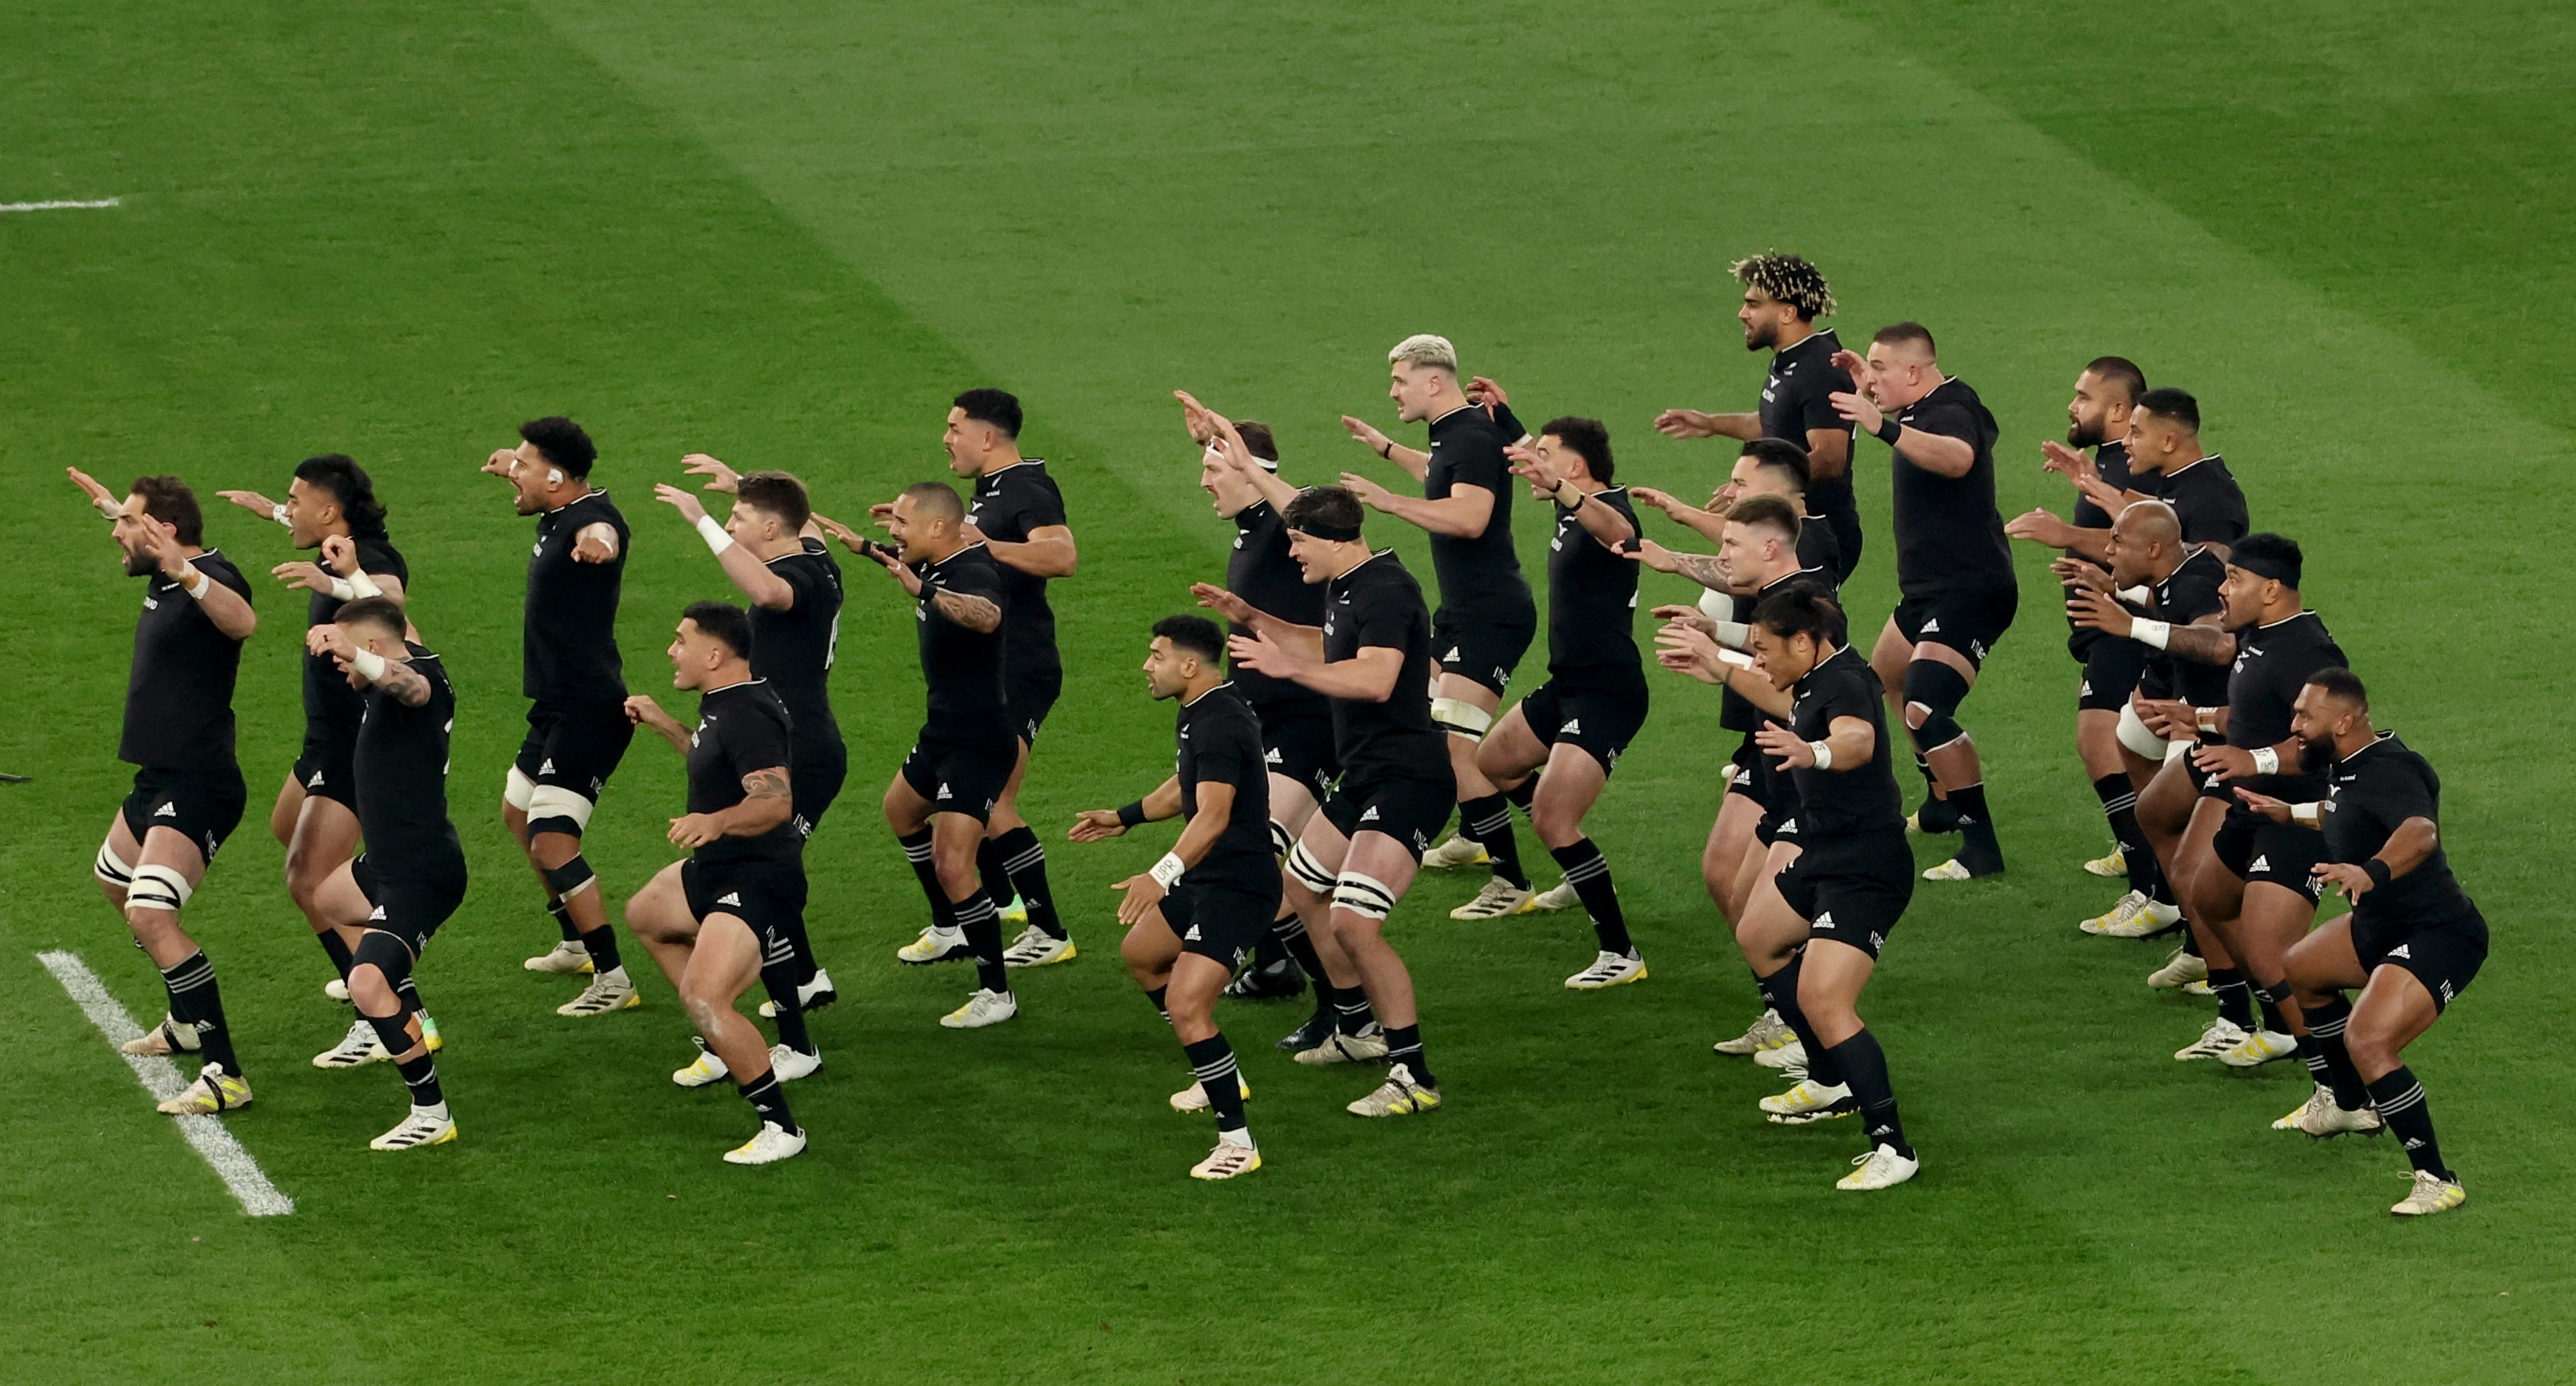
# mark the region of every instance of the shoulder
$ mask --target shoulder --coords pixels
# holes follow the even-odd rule
[[[405,569],[405,559],[386,535],[375,535],[356,538],[354,544],[361,569],[370,572],[393,572],[399,574]]]

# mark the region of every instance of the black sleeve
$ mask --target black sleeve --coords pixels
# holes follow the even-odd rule
[[[1464,449],[1465,455],[1450,465],[1451,496],[1458,485],[1472,485],[1491,491],[1499,500],[1510,483],[1508,465],[1498,440],[1477,439],[1478,446]]]
[[[389,575],[408,585],[409,577],[406,562],[387,540],[380,537],[356,539],[356,555],[360,571],[372,575]]]
[[[809,561],[790,561],[771,570],[791,587],[792,596],[790,609],[801,612],[817,609],[818,600],[816,594],[823,589],[825,575],[820,564]]]
[[[1407,610],[1407,605],[1396,590],[1383,590],[1364,603],[1355,603],[1354,615],[1356,648],[1381,647],[1405,650],[1415,613]]]
[[[1927,433],[1960,439],[1974,445],[1979,441],[1980,431],[1972,412],[1963,405],[1945,401],[1934,401],[1916,407],[1905,421],[1905,426]]]
[[[2385,776],[2384,782],[2377,787],[2377,809],[2384,814],[2391,831],[2408,819],[2416,817],[2438,822],[2438,786],[2432,779],[2429,768],[2408,764]]]
[[[1799,420],[1802,429],[1809,432],[1827,430],[1851,433],[1856,426],[1836,412],[1829,397],[1835,392],[1850,393],[1855,388],[1847,372],[1829,368],[1823,374],[1813,377],[1799,405]],[[1807,439],[1802,437],[1793,441],[1805,448]]]
[[[738,778],[761,770],[790,766],[790,736],[785,723],[764,710],[729,715],[723,726],[724,748],[728,764]]]
[[[1017,508],[1020,532],[1024,535],[1038,528],[1066,525],[1067,519],[1060,491],[1050,477],[1026,488]]]
[[[1194,747],[1194,772],[1199,783],[1221,782],[1230,785],[1239,797],[1248,791],[1255,780],[1267,776],[1266,754],[1246,723],[1229,721],[1217,729],[1219,734]]]
[[[941,575],[929,585],[933,591],[985,598],[1007,609],[1007,601],[998,570],[987,566],[969,566]]]
[[[228,561],[222,561],[212,565],[201,566],[198,570],[212,581],[217,582],[241,596],[245,603],[255,605],[254,591],[250,582],[239,569]]]

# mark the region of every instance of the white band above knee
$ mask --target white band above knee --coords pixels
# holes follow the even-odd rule
[[[526,813],[530,819],[569,818],[577,827],[585,828],[594,808],[593,801],[571,790],[559,786],[535,785],[530,793]]]
[[[1284,858],[1295,849],[1297,837],[1284,822],[1276,818],[1270,818],[1268,823],[1274,855]]]
[[[1291,848],[1286,859],[1286,866],[1290,875],[1316,895],[1329,896],[1336,890],[1338,879],[1334,872],[1326,868],[1301,840]]]
[[[2188,739],[2169,741],[2163,759],[2167,765],[2186,759],[2195,748],[2198,742]]]
[[[505,781],[505,803],[524,814],[528,812],[532,798],[537,788],[536,783],[514,764],[509,768]]]
[[[183,907],[193,892],[193,888],[179,870],[156,863],[135,867],[127,894],[127,909],[155,909],[175,913]]]
[[[130,886],[133,876],[133,866],[117,857],[110,846],[103,842],[99,850],[94,866],[94,871],[99,880],[122,889]]]
[[[1440,697],[1431,700],[1431,718],[1444,732],[1480,741],[1495,721],[1494,714],[1464,700]]]
[[[2162,761],[2169,756],[2169,743],[2149,729],[2140,717],[2134,704],[2122,706],[2117,725],[2117,739],[2123,747],[2144,759]]]
[[[1375,878],[1354,872],[1346,872],[1340,876],[1333,897],[1334,907],[1365,918],[1382,921],[1389,915],[1397,902],[1395,893]]]

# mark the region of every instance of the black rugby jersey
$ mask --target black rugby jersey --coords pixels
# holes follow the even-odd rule
[[[2236,631],[2237,651],[2228,680],[2228,745],[2250,749],[2275,746],[2289,738],[2295,698],[2310,676],[2322,669],[2348,665],[2345,656],[2314,611],[2303,611],[2289,618]],[[2298,803],[2323,797],[2325,786],[2322,771],[2301,771],[2285,760],[2285,773],[2270,776],[2254,775],[2224,782],[2230,787],[2243,787],[2276,798]]]
[[[1828,566],[1808,566],[1773,580],[1753,594],[1736,594],[1731,597],[1734,607],[1733,622],[1749,625],[1753,613],[1763,599],[1802,584],[1812,587],[1826,596],[1839,600],[1833,569]],[[1731,687],[1721,688],[1721,730],[1751,732],[1765,720],[1765,714]]]
[[[2319,823],[2328,843],[2328,861],[2358,865],[2377,855],[2402,823],[2418,816],[2436,824],[2435,849],[2412,870],[2364,893],[2355,905],[2356,920],[2403,925],[2438,924],[2475,919],[2474,906],[2452,873],[2438,833],[2440,782],[2432,766],[2389,731],[2379,731],[2373,740],[2350,756],[2335,762],[2327,774],[2327,797],[2319,805]]]
[[[445,789],[455,708],[452,688],[440,657],[418,644],[406,642],[408,667],[429,684],[429,696],[419,707],[409,706],[379,685],[361,693],[362,719],[356,734],[353,769],[357,810],[369,863],[381,874],[393,878],[444,878],[462,875],[465,865],[459,838],[449,816]]]
[[[149,577],[137,626],[118,758],[145,769],[172,771],[237,771],[233,698],[242,644],[219,630],[184,586],[156,571]],[[251,602],[253,589],[237,568],[217,550],[209,549],[188,560],[200,574]]]
[[[1289,532],[1282,516],[1267,500],[1258,500],[1232,517],[1237,530],[1228,563],[1226,589],[1264,614],[1296,625],[1321,627],[1324,614],[1324,586],[1306,583],[1301,569],[1290,556]],[[1234,667],[1229,655],[1228,666],[1235,689],[1256,709],[1301,704],[1319,714],[1323,711],[1323,696],[1292,681]],[[1229,622],[1232,634],[1250,635],[1249,626]]]
[[[1832,364],[1831,357],[1842,348],[1834,330],[1818,330],[1798,343],[1774,353],[1762,391],[1758,417],[1762,436],[1792,442],[1802,449],[1809,448],[1809,432],[1832,429],[1842,432],[1849,443],[1855,426],[1832,407],[1830,394],[1854,392],[1852,376]],[[1811,478],[1806,495],[1808,511],[1818,519],[1857,517],[1848,449],[1844,475],[1832,478]]]
[[[967,738],[1006,732],[1004,688],[1004,633],[1009,623],[1009,599],[1001,566],[980,543],[962,548],[946,559],[915,568],[923,587],[916,604],[920,655],[927,691],[927,714],[930,725]],[[952,621],[937,610],[933,598],[943,592],[988,599],[1003,608],[1003,624],[990,633],[978,632]]]
[[[2141,473],[2133,475],[2124,442],[2103,442],[2095,448],[2093,460],[2096,471],[2102,481],[2116,492],[2136,491],[2151,495],[2154,475]],[[2109,529],[2116,517],[2105,511],[2086,493],[2079,490],[2069,523],[2080,529]],[[2068,549],[2065,556],[2082,558],[2090,556]]]
[[[791,715],[767,681],[755,678],[703,694],[687,757],[687,812],[708,815],[738,806],[748,797],[741,783],[746,776],[765,769],[787,768],[792,786]],[[792,861],[799,858],[802,840],[791,814],[765,833],[752,837],[722,836],[694,850],[701,864]]]
[[[794,590],[792,606],[780,611],[753,604],[749,613],[754,643],[750,661],[754,675],[766,681],[792,715],[799,743],[813,745],[838,743],[839,734],[830,701],[828,674],[835,656],[843,591],[840,567],[819,539],[804,538],[800,551],[771,560],[765,566]]]
[[[2013,586],[2014,572],[2001,516],[1997,510],[1993,449],[2000,431],[1993,417],[1966,382],[1952,378],[1892,416],[1902,425],[1927,433],[1964,440],[1974,448],[1971,469],[1959,478],[1942,476],[1910,463],[1899,452],[1891,471],[1899,589],[1905,597],[1926,597],[1954,590]]]
[[[1061,493],[1040,459],[1029,458],[976,478],[966,517],[987,539],[1011,543],[1026,543],[1032,530],[1068,524]],[[1049,580],[993,559],[1008,596],[1004,629],[1007,677],[1013,678],[1060,669],[1055,620],[1046,594]]]
[[[1508,622],[1535,622],[1535,602],[1518,562],[1511,527],[1512,497],[1519,480],[1509,473],[1503,429],[1484,408],[1464,404],[1429,425],[1429,460],[1424,480],[1426,498],[1447,500],[1461,484],[1486,488],[1495,498],[1485,530],[1475,539],[1430,534],[1430,546],[1444,611],[1452,616]]]
[[[2219,455],[2209,454],[2187,467],[2166,475],[2140,474],[2133,489],[2158,497],[2175,510],[2185,542],[2232,545],[2249,531],[2249,508],[2240,486]]]
[[[338,737],[354,733],[366,705],[367,695],[351,687],[331,656],[312,654],[308,645],[303,661],[302,692],[308,732],[328,731]],[[353,536],[359,572],[371,575],[389,575],[408,585],[407,564],[385,536]],[[327,592],[311,592],[308,603],[308,629],[332,623],[344,603]]]
[[[2224,563],[2210,550],[2196,549],[2152,590],[2153,600],[2148,615],[2178,628],[2191,624],[2208,615],[2223,610]],[[2196,707],[2216,707],[2227,702],[2231,666],[2186,660],[2162,650],[2149,650],[2139,687],[2145,697],[2157,700],[2179,700]]]
[[[1811,515],[1802,520],[1797,546],[1797,556],[1802,569],[1820,573],[1827,579],[1829,591],[1838,585],[1839,575],[1844,572],[1839,538],[1825,516]]]
[[[1558,513],[1549,556],[1549,667],[1551,678],[1569,683],[1643,687],[1642,661],[1633,634],[1639,563],[1601,544],[1584,526],[1579,511],[1551,505]],[[1626,488],[1613,486],[1592,495],[1585,504],[1598,503],[1619,513],[1641,534]]]
[[[1234,795],[1225,830],[1181,880],[1192,885],[1228,885],[1259,890],[1278,877],[1269,837],[1268,769],[1259,721],[1233,683],[1226,683],[1181,706],[1176,716],[1177,774],[1185,820],[1198,812],[1198,785],[1211,781],[1232,785]]]
[[[1391,550],[1382,550],[1326,585],[1327,606],[1323,626],[1324,659],[1329,663],[1350,660],[1368,646],[1399,649],[1403,658],[1390,696],[1382,702],[1330,698],[1337,752],[1346,775],[1361,779],[1385,775],[1443,777],[1450,772],[1445,738],[1431,720],[1429,688],[1431,673],[1429,616],[1416,580]]]
[[[527,583],[523,624],[523,694],[538,702],[620,716],[626,694],[615,629],[624,565],[631,548],[628,525],[603,491],[596,490],[538,517]],[[597,523],[609,524],[617,536],[616,554],[605,563],[575,562],[572,557],[580,530]]]
[[[1827,849],[1842,839],[1904,834],[1904,817],[1900,792],[1892,773],[1890,742],[1885,730],[1883,687],[1867,661],[1849,646],[1820,662],[1791,687],[1794,697],[1789,726],[1799,740],[1811,742],[1828,738],[1835,718],[1852,717],[1867,721],[1875,735],[1868,766],[1822,771],[1809,767],[1789,772],[1798,796],[1799,839],[1815,851]]]

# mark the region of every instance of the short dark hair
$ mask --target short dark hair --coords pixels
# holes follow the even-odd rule
[[[776,517],[791,535],[803,531],[811,513],[808,492],[802,481],[785,471],[765,470],[741,475],[736,492],[738,500]]]
[[[2328,696],[2350,704],[2366,712],[2369,706],[2366,688],[2362,680],[2346,667],[2330,666],[2314,673],[2306,680],[2306,684],[2322,688]]]
[[[1241,420],[1234,423],[1236,431],[1242,438],[1248,451],[1256,458],[1276,463],[1280,457],[1273,431],[1267,424],[1255,421]]]
[[[1760,289],[1777,301],[1792,306],[1801,322],[1832,314],[1836,305],[1822,273],[1800,255],[1765,252],[1734,262],[1728,269],[1743,285]]]
[[[1363,509],[1355,494],[1345,487],[1328,485],[1306,488],[1290,501],[1284,516],[1287,527],[1293,530],[1307,529],[1315,525],[1357,531],[1363,524]]]
[[[2296,589],[2300,587],[2303,568],[2303,553],[2298,542],[2277,533],[2257,532],[2243,537],[2233,544],[2227,561],[2229,566],[2241,567]]]
[[[2106,384],[2119,386],[2128,400],[2134,405],[2147,390],[2146,379],[2141,368],[2129,359],[2118,356],[2101,356],[2088,363],[2084,370]]]
[[[1937,356],[1937,349],[1932,332],[1920,323],[1904,321],[1881,328],[1872,337],[1872,343],[1892,346],[1919,342],[1927,354]]]
[[[587,432],[568,417],[548,416],[523,423],[518,430],[523,440],[535,446],[546,460],[572,477],[586,479],[597,456],[597,450]]]
[[[334,624],[360,624],[372,626],[398,637],[403,635],[408,624],[403,607],[387,596],[357,598],[342,604],[333,615]]]
[[[1746,442],[1739,456],[1755,458],[1758,468],[1775,470],[1787,473],[1794,481],[1796,491],[1803,495],[1811,484],[1811,472],[1808,454],[1804,448],[1789,440],[1773,438],[1761,438]]]
[[[1817,642],[1841,646],[1847,645],[1847,620],[1839,604],[1806,584],[1793,584],[1760,600],[1752,614],[1752,621],[1782,639],[1802,634]]]
[[[1168,639],[1176,648],[1200,654],[1211,663],[1220,661],[1225,653],[1225,633],[1216,623],[1206,618],[1189,614],[1178,614],[1163,618],[1154,624],[1151,631],[1152,636]]]
[[[1757,494],[1740,499],[1729,509],[1724,517],[1727,522],[1751,526],[1760,525],[1768,526],[1783,535],[1793,553],[1801,532],[1802,520],[1796,505],[1781,496],[1773,494]]]
[[[180,544],[194,546],[202,543],[202,511],[192,489],[174,475],[148,475],[138,477],[129,488],[129,494],[140,495],[144,501],[144,513],[154,519],[174,526],[176,539]]]
[[[1554,436],[1562,444],[1584,458],[1590,477],[1605,484],[1612,482],[1615,465],[1606,426],[1596,419],[1577,416],[1561,416],[1546,423],[1537,433],[1541,436]]]
[[[749,615],[740,607],[723,601],[701,600],[689,604],[682,612],[682,619],[695,624],[700,632],[722,642],[738,657],[749,659],[753,640]]]
[[[351,458],[341,454],[327,454],[307,458],[294,468],[293,477],[329,491],[340,506],[353,537],[384,538],[386,509],[374,497],[370,476]]]
[[[2182,389],[2166,387],[2147,391],[2134,399],[2134,408],[2174,421],[2195,434],[2201,426],[2201,417],[2196,398]]]
[[[924,481],[906,488],[900,495],[914,500],[918,508],[926,510],[933,515],[953,520],[963,520],[966,509],[952,486],[936,481]]]
[[[1015,396],[997,388],[982,387],[967,390],[954,397],[953,407],[962,410],[966,419],[986,423],[999,429],[1007,436],[1016,441],[1024,421],[1022,407]]]

